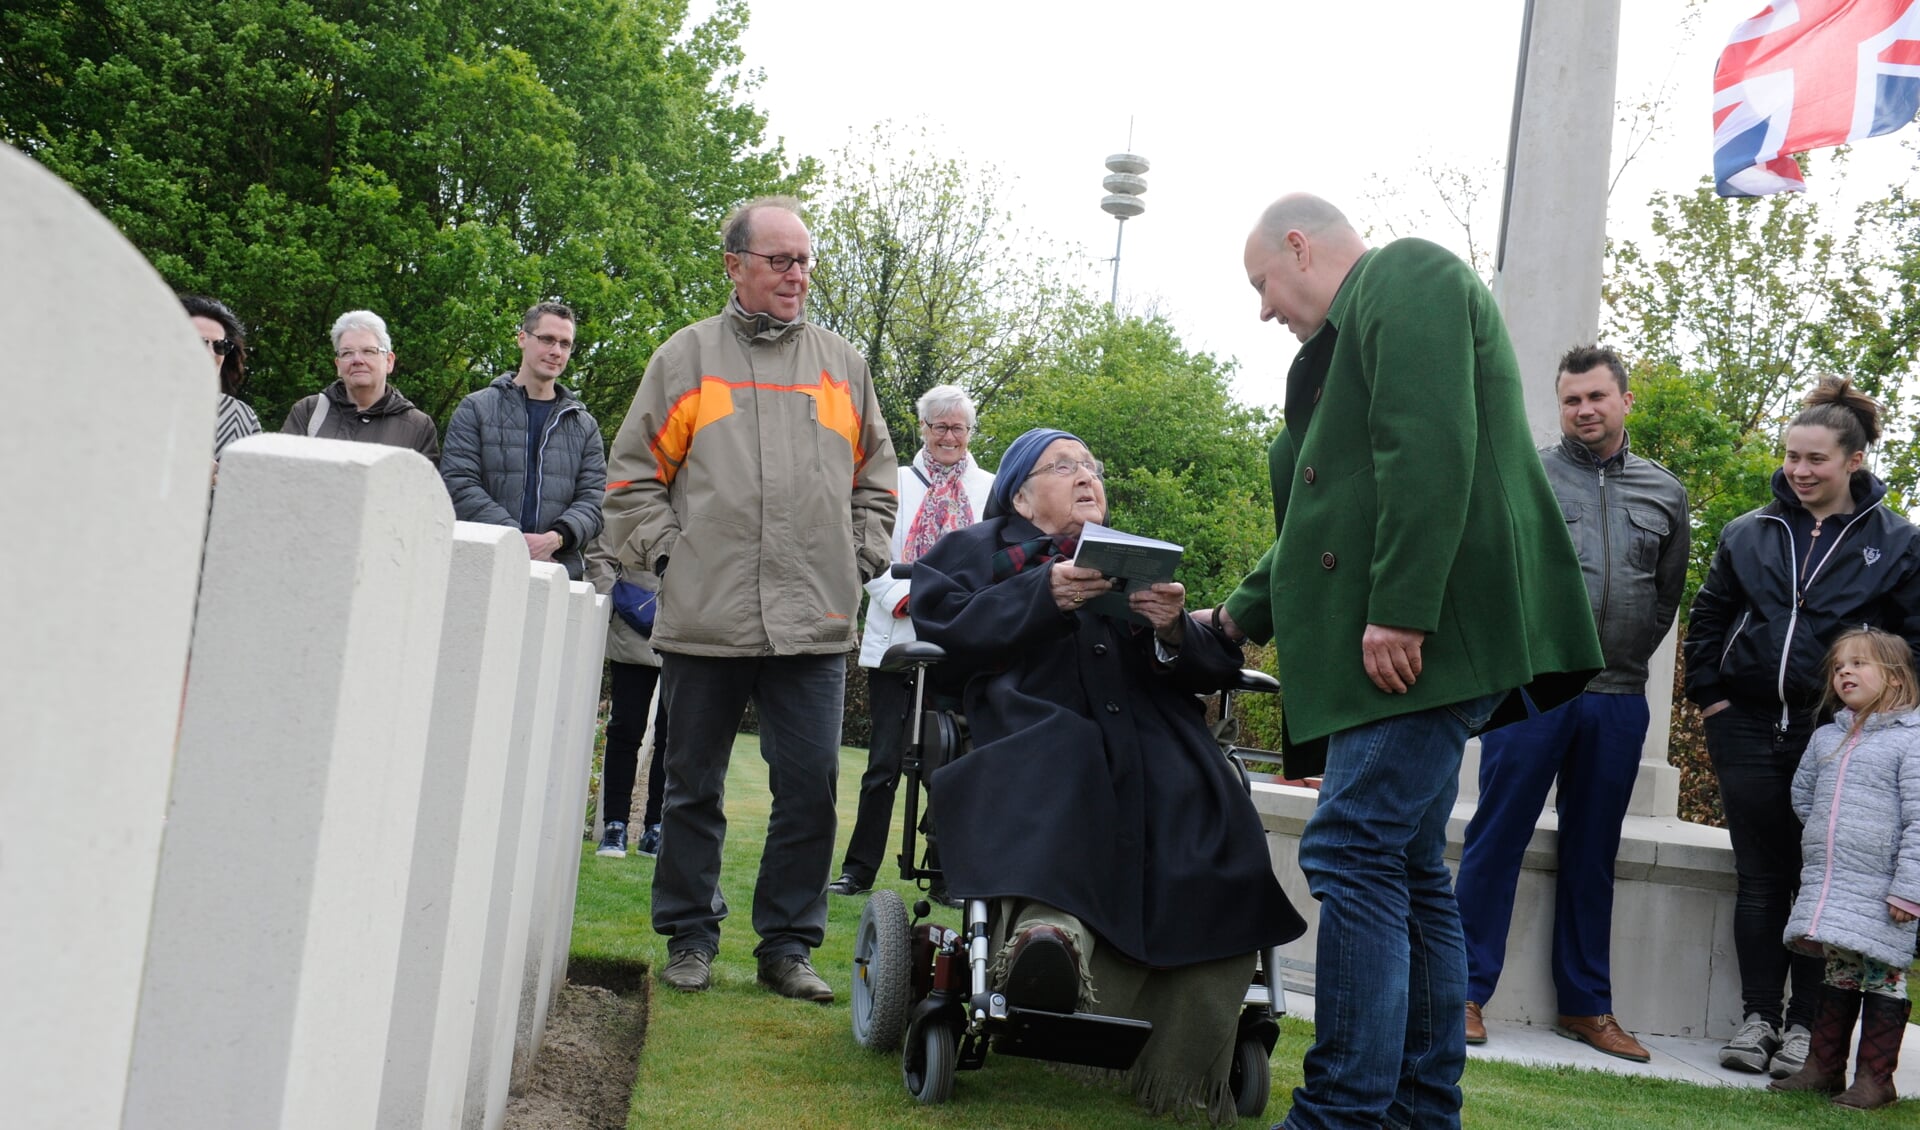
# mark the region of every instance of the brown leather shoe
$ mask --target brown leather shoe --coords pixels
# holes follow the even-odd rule
[[[1081,984],[1079,956],[1070,936],[1055,926],[1040,924],[1024,930],[1015,938],[1008,952],[1006,979],[1003,991],[1009,1003],[1017,1007],[1064,1014],[1073,1012],[1079,1000]]]
[[[1465,1042],[1469,1045],[1484,1045],[1487,1041],[1487,1033],[1482,1015],[1482,1007],[1478,1002],[1468,1001],[1465,1005]]]
[[[1605,1054],[1636,1062],[1646,1062],[1651,1058],[1646,1049],[1617,1023],[1611,1014],[1597,1016],[1577,1017],[1562,1015],[1557,1018],[1555,1031],[1568,1038],[1584,1043]]]

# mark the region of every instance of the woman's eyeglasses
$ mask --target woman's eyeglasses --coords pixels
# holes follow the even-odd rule
[[[1095,479],[1104,479],[1104,464],[1097,460],[1060,460],[1037,466],[1029,473],[1028,478],[1049,472],[1057,476],[1063,477],[1075,474],[1078,469],[1085,468]]]
[[[212,339],[202,339],[205,346],[216,356],[224,357],[233,351],[237,343],[230,338]]]

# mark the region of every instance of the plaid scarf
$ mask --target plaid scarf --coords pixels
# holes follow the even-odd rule
[[[1077,547],[1077,538],[1057,539],[1049,535],[1042,536],[1005,547],[994,554],[992,569],[993,583],[1000,583],[1021,572],[1059,560],[1071,561]]]
[[[907,533],[902,552],[901,561],[913,562],[925,554],[942,535],[972,524],[974,520],[973,510],[965,490],[963,476],[970,462],[964,458],[954,464],[943,464],[927,459],[928,489]]]

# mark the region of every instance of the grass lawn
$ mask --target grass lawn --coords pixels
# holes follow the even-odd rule
[[[647,981],[650,1000],[647,1034],[634,1090],[629,1128],[776,1127],[785,1130],[954,1127],[985,1128],[1172,1127],[1175,1122],[1139,1114],[1129,1096],[1063,1077],[1042,1064],[989,1054],[984,1070],[959,1074],[950,1103],[926,1108],[912,1100],[901,1083],[899,1057],[870,1054],[851,1037],[848,1001],[852,939],[865,898],[832,898],[826,943],[815,955],[815,966],[835,989],[838,999],[828,1007],[778,998],[756,985],[751,918],[752,887],[767,817],[766,769],[752,735],[739,737],[728,781],[729,830],[721,884],[731,906],[710,992],[684,995]],[[1464,1078],[1466,1127],[1520,1130],[1672,1128],[1676,1130],[1839,1126],[1920,1127],[1920,1101],[1865,1115],[1835,1110],[1817,1098],[1643,1080],[1589,1071],[1551,1070],[1473,1061]],[[633,853],[623,860],[597,858],[585,844],[571,950],[574,963],[665,963],[665,940],[652,932],[647,915],[652,862]],[[1266,1118],[1241,1120],[1242,1127],[1264,1126],[1285,1116],[1311,1031],[1305,1023],[1287,1021],[1273,1058],[1274,1096]],[[845,749],[839,794],[840,844],[850,832],[864,750]],[[958,925],[958,912],[941,910],[942,920]],[[890,861],[882,870],[883,881],[898,871]],[[899,806],[890,850],[897,851]],[[910,887],[894,884],[912,904]]]

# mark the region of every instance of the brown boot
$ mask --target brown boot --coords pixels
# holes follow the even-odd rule
[[[1860,1012],[1862,992],[1855,990],[1846,990],[1823,984],[1819,989],[1807,1060],[1797,1072],[1769,1084],[1768,1090],[1779,1092],[1819,1092],[1833,1094],[1845,1089],[1847,1058],[1853,1031]]]
[[[1865,994],[1862,1011],[1861,1034],[1854,1083],[1833,1099],[1834,1104],[1860,1110],[1877,1109],[1894,1103],[1898,1097],[1893,1081],[1911,1004],[1906,998],[1897,1000],[1876,994]]]

